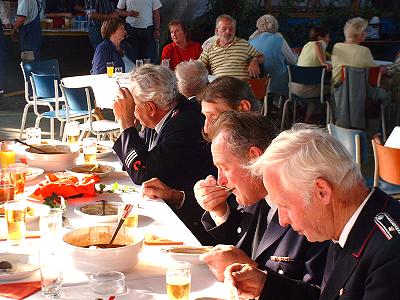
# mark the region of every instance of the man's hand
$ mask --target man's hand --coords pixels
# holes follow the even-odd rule
[[[240,264],[236,263],[227,267],[224,273],[225,283],[236,287],[238,291],[238,294],[241,299],[253,299],[260,296],[262,290],[266,280],[267,274],[250,265],[246,264]]]
[[[181,205],[183,198],[184,192],[180,191],[170,188],[157,178],[152,178],[142,184],[142,194],[152,199],[156,198],[160,198],[167,202],[172,203],[176,205]]]
[[[245,263],[250,265],[257,266],[257,264],[253,261],[241,250],[233,246],[227,245],[218,245],[213,248],[207,253],[200,255],[200,260],[206,262],[211,272],[215,275],[218,280],[223,281],[224,279],[224,272],[227,266],[234,263]]]
[[[251,60],[248,66],[248,71],[251,78],[257,78],[260,74],[260,70],[257,58],[255,58]]]
[[[109,18],[114,19],[115,19],[119,18],[120,14],[118,11],[116,11],[112,12],[110,15],[109,13]]]
[[[127,15],[131,17],[135,17],[135,18],[139,17],[139,12],[134,10],[129,10]]]
[[[126,128],[135,127],[135,118],[134,114],[135,110],[135,103],[132,95],[126,86],[119,89],[119,90],[114,100],[113,107],[113,111],[116,119],[117,119],[120,126],[121,130],[125,130]]]
[[[224,216],[227,210],[227,205],[226,201],[228,194],[226,190],[220,187],[218,187],[216,179],[210,174],[206,179],[198,181],[195,185],[194,190],[195,197],[198,203],[204,210],[215,213],[220,217]]]

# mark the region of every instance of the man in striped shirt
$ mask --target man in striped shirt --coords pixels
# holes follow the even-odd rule
[[[216,21],[216,34],[218,37],[215,43],[210,47],[202,52],[200,59],[206,67],[210,70],[212,75],[217,76],[232,76],[240,79],[252,77],[258,77],[260,74],[259,64],[263,64],[263,55],[259,52],[245,40],[237,37],[235,37],[236,29],[236,20],[230,16],[225,14],[219,16]]]

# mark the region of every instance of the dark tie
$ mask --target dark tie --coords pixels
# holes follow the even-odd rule
[[[152,129],[151,132],[149,142],[149,146],[148,150],[150,151],[156,144],[157,135],[158,135],[155,129]]]
[[[327,259],[322,282],[321,289],[323,290],[326,284],[329,279],[339,255],[342,249],[342,247],[337,243],[332,242],[329,248],[328,252]]]
[[[252,249],[252,259],[254,259],[255,254],[256,254],[261,240],[268,225],[267,219],[268,213],[270,209],[270,206],[265,202],[266,203],[262,203],[260,209],[257,222],[257,225],[255,229],[255,232],[253,240]]]

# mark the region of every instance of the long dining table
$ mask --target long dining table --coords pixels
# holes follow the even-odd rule
[[[77,228],[104,224],[97,223],[91,218],[87,219],[75,213],[75,207],[87,203],[100,200],[113,201],[125,201],[132,197],[137,197],[139,204],[139,221],[137,230],[144,234],[148,233],[176,241],[183,241],[185,245],[200,246],[199,242],[163,200],[159,199],[153,200],[140,198],[137,193],[103,193],[91,198],[78,198],[71,200],[67,200],[67,208],[64,215],[68,223],[68,228],[63,228],[64,232]],[[115,299],[167,299],[165,280],[166,267],[173,262],[173,258],[160,250],[169,246],[144,245],[138,264],[125,274],[128,291],[121,295],[117,295]],[[190,299],[225,299],[227,287],[223,283],[216,280],[205,264],[192,264],[192,279]],[[63,270],[63,283],[61,299],[93,299],[98,298],[91,291],[88,285],[88,274],[74,268],[66,253],[61,262]],[[25,240],[22,246],[10,246],[7,241],[0,242],[0,253],[23,253],[30,256],[30,262],[38,264],[39,249],[41,242],[41,238],[31,238]],[[132,183],[127,173],[121,170],[120,164],[115,154],[111,154],[97,161],[100,163],[112,166],[116,169],[100,181],[104,184],[112,184],[116,182],[123,185]],[[40,271],[38,270],[30,277],[15,281],[0,281],[0,291],[2,283],[40,281]],[[27,184],[26,193],[30,194],[45,177],[42,175]],[[28,299],[45,299],[40,291],[28,297]],[[0,228],[3,234],[6,228],[4,218],[0,218]],[[38,228],[38,220],[33,220],[31,226]]]

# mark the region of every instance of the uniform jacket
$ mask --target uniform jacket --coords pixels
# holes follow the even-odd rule
[[[326,300],[348,299],[357,300],[376,300],[380,299],[391,300],[400,299],[400,233],[400,229],[396,230],[397,225],[387,229],[392,237],[386,237],[384,228],[374,223],[374,219],[380,212],[387,212],[397,224],[400,220],[400,204],[395,200],[380,190],[376,188],[362,210],[351,231],[344,247],[339,253],[330,276],[322,292],[316,287],[292,280],[275,273],[269,273],[265,286],[259,299],[278,299],[277,296],[284,297],[281,299],[304,299],[311,300],[315,299]]]
[[[270,269],[292,278],[315,284],[321,284],[326,257],[328,245],[327,243],[311,243],[307,241],[305,237],[298,234],[290,227],[280,227],[277,211],[274,215],[264,232],[261,233],[262,237],[258,247],[254,248],[253,243],[254,237],[260,226],[258,221],[261,214],[267,214],[269,207],[265,200],[263,199],[251,206],[241,210],[232,210],[227,221],[219,226],[216,226],[208,211],[203,215],[202,220],[203,224],[208,232],[214,236],[218,242],[222,243],[235,245],[246,253],[250,257],[258,263],[258,267],[262,269]],[[284,259],[289,257],[289,261],[279,261]]]
[[[149,151],[149,143],[152,129],[145,128],[142,138],[134,127],[125,129],[115,143],[113,148],[134,183],[141,184],[145,181],[154,177],[158,178],[167,185],[172,188],[185,191],[186,198],[182,207],[178,210],[172,207],[180,218],[202,243],[201,234],[208,236],[201,224],[200,220],[204,210],[198,205],[193,193],[193,187],[196,182],[210,174],[216,174],[216,169],[213,164],[209,145],[202,138],[201,131],[204,124],[204,118],[200,111],[199,104],[180,96],[178,103],[170,113],[158,135],[153,148]]]

